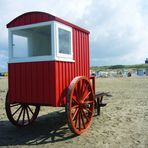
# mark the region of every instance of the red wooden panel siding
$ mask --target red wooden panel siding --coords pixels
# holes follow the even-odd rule
[[[30,13],[26,13],[24,14],[19,16],[13,20],[9,23],[7,25],[8,28],[12,27],[16,27],[19,26],[32,24],[37,23],[49,21],[55,20],[55,16],[50,15],[46,13],[40,12],[28,12]]]
[[[14,95],[15,97],[15,74],[14,70],[15,64],[12,65],[14,66],[10,66],[10,63],[8,66],[9,76],[8,74],[9,78],[8,82],[9,90],[10,94],[9,92],[9,98],[10,102],[14,100],[12,99],[15,99]]]
[[[55,106],[55,88],[55,73],[54,62],[34,62],[32,63],[23,63],[9,64],[9,90],[10,94],[9,94],[11,102],[18,102],[31,104],[35,104],[50,105]]]
[[[90,32],[86,30],[64,20],[50,14],[44,12],[40,12],[34,11],[36,12],[31,12],[25,13],[17,17],[7,24],[7,28],[15,27],[20,26],[27,25],[31,24],[44,22],[51,21],[56,21],[69,26],[73,28],[75,28],[82,31],[86,33],[88,33]]]

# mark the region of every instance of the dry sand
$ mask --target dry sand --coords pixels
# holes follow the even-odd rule
[[[64,112],[64,108],[42,107],[38,118],[36,122],[30,127],[18,129],[11,124],[6,117],[4,105],[5,101],[5,97],[7,90],[7,78],[0,78],[0,147],[15,147],[22,148],[30,146],[33,147],[38,147],[47,148],[45,147],[55,148],[62,147],[60,148],[78,147],[85,148],[89,147],[94,148],[148,148],[148,77],[139,77],[135,78],[99,78],[96,80],[97,86],[97,90],[104,91],[110,91],[113,97],[107,100],[108,104],[105,108],[102,109],[100,116],[93,117],[93,121],[91,127],[87,132],[80,136],[74,136],[68,128],[66,121],[66,117]]]

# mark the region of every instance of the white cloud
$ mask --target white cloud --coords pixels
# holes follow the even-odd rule
[[[147,43],[148,35],[148,22],[145,21],[146,15],[148,18],[148,15],[143,13],[142,10],[142,6],[143,4],[141,0],[105,0],[101,1],[93,1],[92,5],[88,8],[90,13],[85,15],[82,19],[86,20],[84,25],[88,26],[88,27],[91,31],[91,60],[91,65],[118,64],[125,64],[142,63],[148,55],[148,41]],[[82,20],[79,21],[82,22]]]

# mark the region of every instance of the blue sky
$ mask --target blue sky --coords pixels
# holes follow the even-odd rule
[[[91,65],[98,66],[104,65],[127,64],[139,64],[144,63],[145,58],[148,58],[148,0],[86,0],[58,0],[58,2],[54,0],[44,0],[40,1],[34,0],[1,0],[0,3],[0,40],[0,71],[4,71],[7,70],[8,52],[8,40],[6,24],[19,15],[26,12],[31,11],[43,11],[55,15],[87,29],[90,31],[90,50],[91,55],[90,57],[91,61]]]

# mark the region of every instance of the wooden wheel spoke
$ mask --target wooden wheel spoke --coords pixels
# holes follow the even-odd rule
[[[82,108],[82,112],[84,116],[87,120],[88,122],[89,120],[89,119],[83,109]]]
[[[21,106],[11,115],[13,116],[23,107]]]
[[[80,105],[76,105],[72,106],[72,109],[78,108],[79,106]]]
[[[72,120],[74,120],[78,113],[78,110],[80,109],[77,108],[74,113],[73,118],[72,116]]]
[[[79,132],[81,129],[81,118],[80,109],[79,111],[79,119],[78,117],[79,121]]]
[[[84,120],[82,111],[80,112],[81,114],[82,123],[85,130],[85,128],[86,128]]]
[[[88,107],[84,107],[84,109],[88,111],[89,113],[93,113],[92,112]]]
[[[83,101],[84,101],[88,98],[87,97],[92,93],[90,92],[89,91],[85,97],[83,97]]]
[[[22,125],[24,125],[25,115],[25,108],[23,108],[23,116]]]
[[[86,101],[83,103],[88,104],[93,104],[95,102],[93,101]]]
[[[77,125],[79,116],[78,112],[79,114],[79,109],[76,117],[75,126],[77,129]]]
[[[15,104],[11,104],[10,107],[14,107],[19,105],[21,104],[17,103]]]
[[[32,110],[29,105],[27,107],[30,111],[33,115],[34,114]]]
[[[30,124],[30,119],[29,115],[28,108],[26,108],[27,117]]]
[[[17,119],[17,123],[18,123],[20,118],[23,111],[23,106],[22,108]]]
[[[80,102],[76,99],[77,98],[73,96],[72,100],[78,105],[79,103]]]
[[[84,94],[87,88],[88,84],[85,84],[85,87],[82,93]]]

